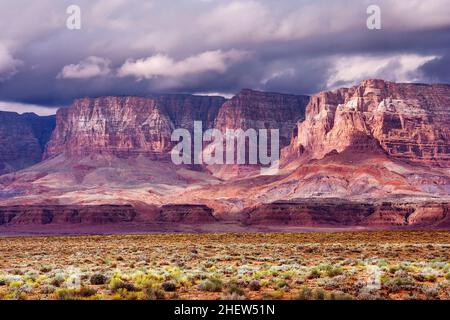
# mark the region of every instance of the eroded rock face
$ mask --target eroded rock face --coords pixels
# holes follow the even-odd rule
[[[257,155],[258,151],[265,150],[261,147],[267,147],[267,156],[271,151],[272,146],[276,146],[275,141],[272,141],[273,128],[278,130],[278,155],[273,154],[273,158],[277,158],[282,148],[287,146],[290,141],[293,129],[295,128],[297,121],[304,119],[305,107],[310,98],[306,96],[291,95],[275,93],[263,92],[245,89],[228,101],[223,104],[219,111],[215,124],[215,128],[222,132],[224,135],[230,130],[235,132],[234,138],[238,130],[256,138],[258,145],[252,144],[247,140],[244,160],[243,158],[238,166],[238,151],[236,147],[234,154],[234,158],[231,162],[236,164],[216,165],[208,166],[208,170],[218,177],[225,180],[253,175],[260,170],[261,166],[267,165],[267,163],[262,163]],[[230,156],[224,147],[223,156],[224,162],[229,163]],[[266,134],[266,140],[261,140],[260,129],[267,129]],[[227,144],[234,140],[235,145],[237,145],[238,138],[231,140],[229,135],[227,139]],[[206,152],[211,152],[212,143],[210,146],[206,146]],[[250,150],[254,150],[252,160],[250,157]]]
[[[289,144],[292,131],[298,121],[303,120],[305,112],[305,108],[310,98],[306,96],[291,95],[275,93],[261,92],[247,89],[242,91],[225,103],[220,109],[217,118],[215,127],[223,132],[227,129],[240,129],[244,130],[251,129],[280,129],[280,145],[285,146]]]
[[[156,155],[170,149],[170,135],[173,128],[173,124],[168,117],[158,108],[155,100],[135,97],[105,97],[93,99],[88,98],[77,100],[70,108],[57,110],[57,125],[46,150],[45,157],[48,158],[63,153],[70,156],[80,156],[94,154],[114,155],[123,157],[141,154]]]
[[[298,226],[352,226],[360,224],[375,211],[371,205],[363,203],[355,203],[348,201],[344,201],[337,199],[324,200],[304,199],[305,200],[285,201],[279,201],[272,203],[263,205],[246,211],[248,217],[245,222],[249,225],[275,225]]]
[[[419,203],[403,202],[383,202],[376,205],[375,213],[367,219],[366,223],[370,225],[413,226],[432,226],[441,224],[449,220],[449,212],[450,204],[449,202],[433,201],[424,201]]]
[[[130,205],[109,205],[87,206],[69,206],[47,205],[33,205],[29,206],[16,206],[0,207],[0,225],[37,225],[60,224],[84,224],[93,225],[113,223],[120,223],[133,221],[137,214],[135,209]]]
[[[390,157],[415,162],[448,167],[450,163],[450,85],[400,84],[378,80],[367,80],[358,86],[320,93],[312,96],[307,108],[305,121],[299,123],[290,147],[285,152],[284,157],[306,154],[313,158],[321,158],[334,150],[340,152],[361,140],[367,147],[367,140],[364,136],[372,140],[372,149],[379,145]]]
[[[175,128],[185,128],[192,132],[193,130],[194,121],[201,121],[203,125],[204,130],[209,129],[214,127],[214,124],[220,109],[226,101],[226,99],[222,97],[206,96],[198,96],[175,94],[173,95],[163,95],[156,97],[157,104],[169,117],[173,123]]]
[[[20,115],[17,113],[0,111],[0,175],[22,169],[41,161],[44,148],[49,139],[52,132],[55,126],[55,116],[42,117],[29,113]]]
[[[177,223],[198,224],[211,223],[217,221],[213,214],[214,210],[205,205],[176,204],[172,204],[168,205],[161,206],[157,220],[158,222],[171,223]]]
[[[436,227],[448,225],[449,217],[450,202],[442,201],[402,201],[362,202],[339,199],[300,199],[288,201],[280,201],[246,210],[247,218],[244,222],[248,225],[301,226],[332,227],[354,227],[358,226],[375,227]]]
[[[212,127],[215,116],[225,99],[220,97],[202,97],[186,95],[169,95],[149,98],[135,97],[105,97],[92,99],[88,98],[76,100],[70,108],[59,110],[57,114],[57,126],[47,147],[45,157],[48,158],[63,153],[69,155],[82,156],[94,154],[112,155],[122,157],[142,155],[157,159],[167,157],[174,144],[171,140],[171,134],[175,128],[184,128],[192,131],[194,121],[201,121],[205,124],[205,128]]]
[[[202,121],[203,131],[212,128],[219,129],[224,135],[227,129],[256,129],[280,129],[280,146],[285,146],[289,143],[292,130],[298,120],[303,118],[306,104],[309,99],[305,96],[299,96],[244,90],[229,101],[221,97],[182,95],[163,95],[146,98],[138,97],[105,97],[92,99],[88,98],[76,100],[70,108],[59,110],[57,114],[57,124],[45,153],[45,159],[61,154],[73,156],[104,155],[125,158],[138,155],[144,155],[153,159],[169,159],[170,152],[177,142],[171,142],[171,135],[174,129],[183,128],[193,133],[194,121]]]

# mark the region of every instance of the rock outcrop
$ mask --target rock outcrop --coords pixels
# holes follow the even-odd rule
[[[93,225],[115,223],[121,223],[133,221],[137,214],[135,209],[130,205],[109,205],[87,206],[75,205],[71,206],[53,205],[31,205],[27,206],[14,206],[0,207],[0,225],[47,225],[52,224],[59,225],[82,224]]]
[[[418,201],[391,200],[370,202],[352,201],[341,199],[316,199],[299,199],[288,201],[280,201],[246,210],[247,218],[244,222],[248,225],[292,226],[339,227],[359,227],[363,226],[370,227],[434,227],[448,223],[450,219],[450,202],[434,200]]]
[[[290,159],[297,156],[302,155],[318,159],[335,150],[340,152],[357,143],[362,147],[374,149],[378,146],[392,158],[424,164],[446,167],[450,166],[450,85],[400,84],[378,80],[368,80],[363,82],[358,86],[320,93],[312,96],[307,108],[305,121],[299,123],[292,140],[290,147],[285,150],[284,157]],[[371,144],[367,144],[369,140],[373,140]]]
[[[245,210],[248,217],[245,222],[249,225],[279,225],[302,226],[341,226],[358,225],[374,212],[374,208],[370,205],[362,203],[355,203],[338,199],[330,199],[326,200],[316,199],[300,199],[302,200],[280,201]]]
[[[55,116],[41,117],[31,113],[21,114],[10,112],[6,112],[0,111],[0,175],[25,168],[41,161],[44,148],[49,139],[52,132],[55,126]]]
[[[169,204],[161,207],[157,219],[158,222],[169,223],[176,223],[197,224],[212,223],[217,221],[213,214],[214,210],[205,205],[185,204]]]

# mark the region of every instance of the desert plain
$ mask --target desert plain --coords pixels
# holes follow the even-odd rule
[[[393,299],[397,300],[412,299],[450,299],[450,231],[350,231],[346,232],[264,233],[108,235],[17,237],[0,237],[0,299],[59,300],[85,299],[100,300],[128,299],[132,300],[197,299],[215,300],[274,299],[292,300]]]

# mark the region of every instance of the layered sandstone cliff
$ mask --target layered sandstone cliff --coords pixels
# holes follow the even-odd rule
[[[278,156],[282,148],[289,145],[292,132],[297,122],[304,119],[305,108],[310,98],[306,96],[281,94],[277,93],[262,92],[244,89],[231,99],[223,104],[219,111],[214,127],[223,133],[235,132],[227,137],[227,145],[232,141],[236,146],[239,139],[236,137],[239,131],[249,137],[254,137],[253,144],[246,139],[245,159],[238,163],[238,152],[242,158],[242,151],[234,150],[234,159],[230,160],[225,147],[223,153],[223,161],[227,163],[235,163],[226,165],[214,165],[208,166],[208,170],[216,176],[226,180],[259,174],[261,167],[267,167],[266,163],[261,162],[257,150],[268,150],[267,155],[271,154],[273,158],[278,160]],[[266,129],[265,140],[260,134],[260,129]],[[214,143],[206,148],[206,152],[212,152],[211,147]],[[272,141],[272,137],[278,136],[278,141]],[[271,149],[277,145],[278,142],[278,149]],[[251,157],[250,150],[254,150]],[[279,131],[274,133],[273,129]],[[272,155],[272,150],[276,152]]]
[[[32,165],[41,161],[44,148],[55,126],[55,119],[53,116],[45,117],[40,117],[34,114],[29,113],[20,115],[13,112],[4,112],[0,111],[0,175],[10,172],[16,171]]]
[[[244,90],[229,101],[221,97],[182,95],[161,95],[147,98],[139,97],[105,97],[92,99],[88,98],[76,100],[71,107],[59,110],[57,114],[57,125],[47,146],[45,154],[46,159],[62,154],[70,156],[109,155],[125,158],[137,155],[143,155],[156,159],[167,159],[175,143],[171,141],[171,135],[174,129],[183,128],[193,133],[194,121],[200,121],[204,130],[212,128],[220,129],[224,134],[227,129],[276,129],[280,129],[281,146],[287,145],[290,139],[291,132],[297,121],[303,118],[307,97],[254,91]]]
[[[214,210],[205,205],[201,205],[189,204],[179,205],[169,204],[161,207],[159,213],[157,217],[157,221],[161,223],[180,223],[201,224],[217,222],[217,219],[213,216]]]
[[[225,98],[217,96],[199,96],[176,94],[170,95],[161,95],[156,97],[155,100],[157,105],[171,120],[175,128],[186,128],[192,132],[194,121],[201,121],[203,126],[204,130],[214,127],[214,124],[220,109],[226,101]]]
[[[450,85],[400,84],[379,80],[368,80],[363,82],[358,86],[320,93],[312,96],[307,108],[305,121],[299,122],[290,146],[285,153],[285,158],[305,154],[312,158],[320,159],[334,150],[341,152],[351,146],[359,144],[363,147],[369,147],[373,149],[378,146],[392,158],[437,166],[450,167]],[[371,144],[366,143],[371,140]]]
[[[57,117],[57,125],[45,153],[45,159],[63,153],[69,156],[81,156],[93,154],[112,155],[123,157],[141,154],[156,155],[169,151],[171,145],[170,136],[174,127],[168,116],[158,107],[155,100],[135,97],[105,97],[93,99],[88,98],[76,100],[71,107],[58,110]]]
[[[280,201],[245,210],[247,216],[245,223],[249,225],[292,226],[340,227],[344,226],[351,227],[361,226],[380,227],[436,227],[448,225],[450,218],[450,201],[431,200],[419,201],[386,199],[385,201],[363,202],[332,198],[318,199],[297,199],[289,201]]]
[[[164,224],[204,224],[217,222],[217,220],[213,215],[214,210],[204,205],[184,205],[168,204],[160,207],[154,207],[150,216],[141,214],[140,210],[130,205],[34,205],[0,206],[0,226],[12,226],[49,225],[93,225],[116,224],[135,222],[136,224],[155,223],[159,225]]]
[[[261,92],[245,89],[228,101],[220,108],[215,125],[216,128],[224,132],[227,129],[240,129],[244,130],[251,129],[279,129],[280,145],[284,146],[288,145],[290,141],[291,133],[297,122],[304,119],[305,108],[309,100],[308,96],[282,94],[276,93]]]
[[[87,206],[75,205],[69,206],[47,205],[31,205],[29,206],[0,206],[0,225],[23,225],[74,224],[86,224],[90,225],[129,222],[133,220],[137,214],[135,209],[130,205],[109,205]]]
[[[176,128],[184,128],[192,131],[194,121],[203,121],[205,128],[212,127],[216,114],[225,99],[220,97],[205,97],[186,95],[164,95],[149,98],[137,97],[105,97],[92,99],[88,98],[76,100],[71,107],[59,110],[57,114],[57,125],[51,140],[46,149],[45,159],[62,153],[73,156],[80,156],[96,154],[124,157],[139,155],[145,155],[156,159],[165,158],[174,145],[171,139],[172,131]]]

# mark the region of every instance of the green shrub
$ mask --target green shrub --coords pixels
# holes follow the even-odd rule
[[[342,268],[338,267],[331,267],[326,270],[326,273],[328,277],[335,277],[343,274],[343,272]]]
[[[230,281],[227,285],[227,293],[230,295],[235,294],[239,296],[243,296],[244,295],[244,291],[238,283],[234,281]]]
[[[279,280],[276,284],[276,287],[280,289],[287,287],[289,287],[289,285],[286,281],[282,280],[280,282]]]
[[[437,276],[433,274],[429,274],[425,275],[425,280],[431,282],[436,282],[437,278]]]
[[[199,286],[198,286],[201,291],[214,292],[221,292],[222,290],[222,281],[219,279],[215,278],[212,278],[208,279],[199,284]]]
[[[407,277],[394,277],[382,278],[383,284],[389,291],[390,292],[397,292],[403,290],[411,290],[415,289],[416,285],[416,284],[413,278],[409,276],[405,276]]]
[[[319,270],[315,268],[311,270],[307,277],[309,279],[313,279],[320,278],[321,276],[321,274]]]
[[[144,289],[145,298],[148,300],[160,300],[165,298],[165,296],[164,291],[156,287],[148,287]]]
[[[222,300],[226,300],[230,301],[235,300],[246,300],[246,299],[245,295],[241,295],[235,292],[233,293],[228,293],[223,295],[220,299]]]
[[[110,284],[109,285],[112,292],[115,293],[121,289],[131,292],[137,291],[136,287],[131,283],[125,282],[122,280],[118,278],[113,278],[110,282]]]
[[[353,298],[352,297],[348,295],[341,292],[334,292],[328,293],[324,290],[320,288],[321,289],[316,289],[314,290],[306,286],[305,286],[300,289],[300,291],[297,297],[298,300],[350,300]]]
[[[75,294],[76,296],[76,293],[74,289],[68,289],[62,288],[56,290],[56,295],[57,299],[62,300],[74,300],[76,299]]]
[[[47,273],[51,271],[52,269],[52,267],[51,266],[43,265],[45,266],[41,266],[40,271],[43,273]]]
[[[388,270],[390,271],[388,272],[393,274],[401,269],[401,267],[397,265],[395,266],[390,266]]]
[[[331,292],[328,296],[327,300],[353,300],[352,296],[349,295],[341,292]]]
[[[284,295],[284,291],[281,289],[279,289],[272,292],[267,293],[264,295],[264,299],[276,299],[274,300],[282,299]]]

